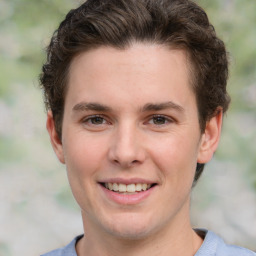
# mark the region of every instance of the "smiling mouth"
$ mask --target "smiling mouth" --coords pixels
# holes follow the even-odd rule
[[[136,193],[148,190],[149,189],[156,185],[155,183],[153,184],[140,183],[134,184],[128,184],[128,185],[120,183],[101,183],[101,185],[105,187],[107,189],[114,192],[121,193]]]

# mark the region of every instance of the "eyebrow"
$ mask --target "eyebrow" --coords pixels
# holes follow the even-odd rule
[[[155,111],[159,111],[167,109],[172,109],[176,110],[180,112],[184,112],[184,108],[181,106],[171,101],[167,102],[159,103],[149,103],[143,106],[140,111],[143,112]],[[96,103],[92,103],[82,102],[77,104],[71,109],[74,111],[82,112],[83,111],[92,111],[105,112],[109,112],[113,109],[108,106],[102,104]]]
[[[142,112],[153,111],[158,111],[168,109],[172,109],[176,110],[180,112],[184,112],[184,108],[181,106],[171,101],[162,103],[155,104],[149,103],[144,106],[143,105]]]
[[[88,110],[97,111],[104,112],[111,111],[111,108],[105,105],[104,105],[97,103],[90,103],[82,102],[77,104],[71,109],[74,111],[90,111]]]

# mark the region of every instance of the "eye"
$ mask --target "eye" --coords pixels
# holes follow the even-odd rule
[[[174,122],[172,119],[163,115],[155,115],[149,120],[149,124],[160,126],[162,125],[166,125],[166,124]]]
[[[155,116],[157,117],[153,117],[152,122],[153,120],[153,123],[157,125],[161,125],[165,124],[167,120],[166,119],[165,117],[161,116]]]
[[[107,124],[107,122],[104,117],[96,115],[95,116],[91,116],[87,117],[84,119],[83,118],[83,123],[89,125],[97,125],[95,126],[100,125]]]

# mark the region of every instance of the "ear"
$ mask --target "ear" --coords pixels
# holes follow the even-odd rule
[[[65,161],[63,152],[63,148],[62,143],[56,131],[53,116],[51,111],[48,111],[47,116],[46,128],[47,128],[50,138],[52,146],[58,158],[61,163],[65,164]]]
[[[204,134],[202,135],[199,152],[197,162],[200,163],[206,163],[210,161],[212,157],[218,146],[220,138],[222,125],[222,120],[223,114],[222,109],[218,109],[215,116],[210,119],[206,124],[206,126]]]

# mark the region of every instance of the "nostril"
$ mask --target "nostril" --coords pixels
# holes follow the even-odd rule
[[[127,161],[120,161],[117,159],[113,159],[113,163],[118,164],[129,167],[130,165],[130,167],[139,163],[140,161],[139,160]]]

